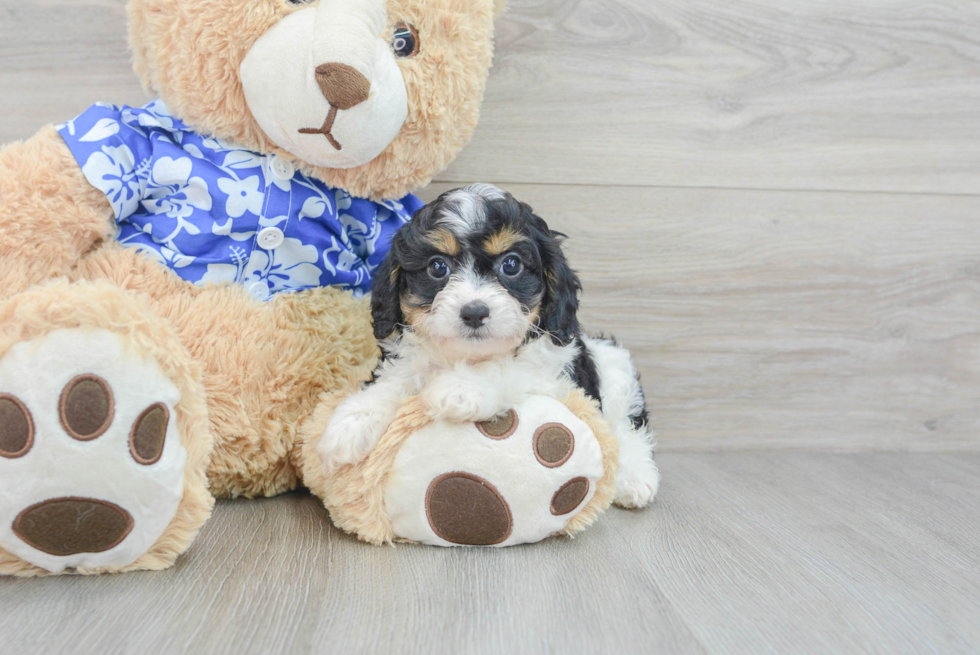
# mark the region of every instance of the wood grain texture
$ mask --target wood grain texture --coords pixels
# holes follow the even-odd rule
[[[970,0],[884,0],[857,4],[843,0],[789,0],[780,4],[756,0],[512,0],[509,11],[498,22],[498,52],[476,137],[442,180],[725,187],[832,189],[977,193],[980,181],[980,5]],[[61,123],[96,101],[141,104],[147,100],[130,68],[126,44],[124,0],[0,0],[0,143],[29,136],[47,122]]]
[[[297,493],[271,500],[220,502],[198,541],[171,571],[90,578],[0,579],[0,652],[111,654],[120,653],[297,654],[333,652],[450,653],[758,653],[975,652],[980,645],[980,545],[975,509],[980,499],[980,455],[766,453],[762,454],[672,454],[659,456],[665,482],[655,507],[640,512],[612,510],[578,538],[505,549],[443,549],[419,546],[377,547],[362,544],[332,528],[315,498]]]
[[[928,451],[980,449],[980,207],[980,198],[875,194],[502,185],[534,208],[552,227],[570,235],[565,245],[571,262],[584,280],[582,323],[590,331],[614,335],[632,351],[641,373],[661,450],[727,450],[779,448],[814,448]],[[424,191],[427,200],[449,186],[439,184]]]
[[[59,124],[74,117],[97,101],[140,106],[149,100],[131,67],[127,43],[125,0],[0,0],[0,126],[0,144],[29,137],[45,124]]]
[[[857,3],[846,0],[512,0],[510,10],[498,23],[498,58],[487,90],[481,123],[470,146],[439,180],[680,186],[977,193],[980,184],[980,4],[969,0],[881,0]]]

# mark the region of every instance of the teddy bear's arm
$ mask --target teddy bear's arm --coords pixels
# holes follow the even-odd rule
[[[115,232],[114,213],[105,195],[93,187],[86,179],[64,141],[53,126],[47,126],[27,140],[10,144],[0,150],[0,297],[10,296],[42,281],[68,273],[80,259],[97,244]]]

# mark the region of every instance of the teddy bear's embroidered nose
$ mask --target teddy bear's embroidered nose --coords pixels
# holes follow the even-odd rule
[[[338,110],[344,110],[352,108],[368,99],[370,92],[370,81],[362,74],[354,68],[348,65],[339,63],[327,63],[317,67],[315,76],[321,91],[331,105],[327,118],[320,128],[303,128],[298,131],[302,134],[323,134],[334,148],[339,151],[343,146],[332,136],[332,129]]]
[[[341,110],[347,110],[363,102],[368,99],[371,85],[368,79],[353,67],[345,64],[337,63],[320,64],[316,69],[316,79],[321,91],[331,105]]]

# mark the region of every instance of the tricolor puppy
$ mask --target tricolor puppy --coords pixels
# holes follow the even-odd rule
[[[577,319],[579,279],[569,267],[561,247],[562,235],[553,231],[526,205],[493,186],[480,184],[447,192],[425,207],[395,235],[390,252],[375,276],[371,293],[375,337],[382,341],[383,356],[372,381],[338,407],[317,449],[328,469],[361,460],[371,451],[393,419],[402,399],[420,394],[432,417],[463,421],[488,419],[534,392],[561,398],[575,384],[599,402],[620,443],[620,462],[615,501],[625,507],[642,507],[649,503],[657,491],[660,477],[652,457],[653,437],[648,425],[643,394],[628,352],[611,341],[583,336]]]

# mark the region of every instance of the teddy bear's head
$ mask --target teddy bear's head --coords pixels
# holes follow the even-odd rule
[[[503,10],[504,0],[129,0],[130,38],[135,68],[145,87],[160,97],[174,114],[198,131],[250,150],[288,156],[309,174],[359,197],[397,198],[428,181],[447,166],[472,135],[492,59],[493,18]]]

